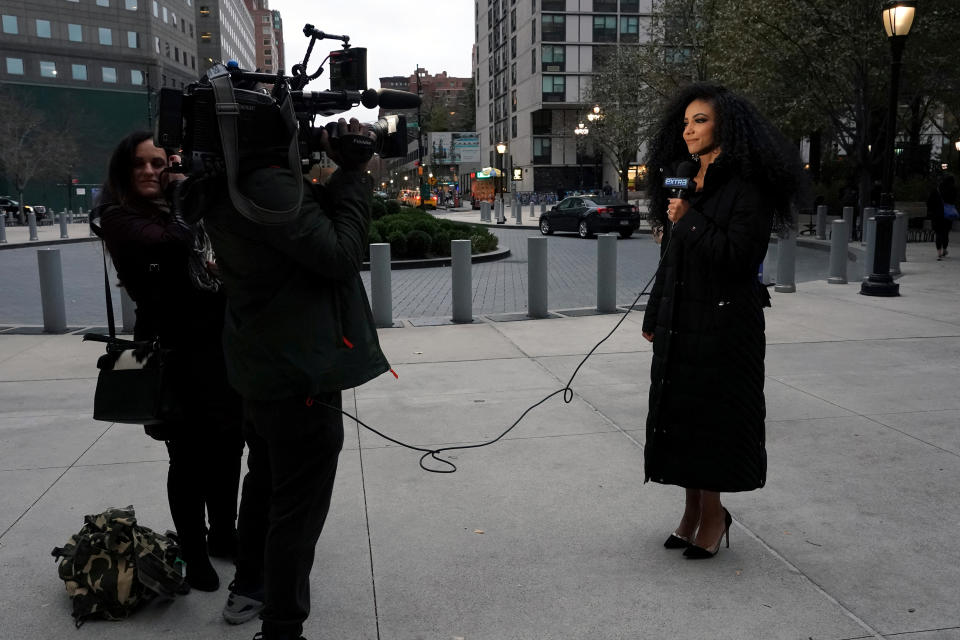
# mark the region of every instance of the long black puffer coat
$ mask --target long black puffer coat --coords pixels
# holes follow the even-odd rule
[[[688,488],[727,492],[752,490],[763,486],[766,478],[764,375],[765,336],[762,306],[769,305],[769,296],[756,275],[765,255],[771,230],[773,210],[756,186],[737,177],[719,159],[707,168],[704,190],[691,196],[691,208],[671,229],[668,223],[660,249],[666,252],[644,315],[643,331],[654,334],[645,453],[645,479]]]

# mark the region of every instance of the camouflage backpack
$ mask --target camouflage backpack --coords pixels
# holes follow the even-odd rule
[[[120,620],[126,618],[140,606],[158,596],[165,599],[173,599],[177,593],[186,593],[186,584],[183,575],[183,564],[174,534],[160,535],[148,528],[138,525],[133,506],[122,508],[111,508],[99,514],[85,516],[83,528],[63,546],[52,549],[52,555],[59,560],[58,572],[73,603],[73,614],[78,629],[87,618],[98,615],[109,620]]]

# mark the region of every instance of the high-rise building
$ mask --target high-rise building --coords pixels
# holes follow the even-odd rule
[[[151,127],[157,90],[164,87],[182,88],[200,74],[194,0],[4,0],[0,8],[0,86],[7,94],[44,114],[50,127],[63,128],[82,148],[82,159],[61,178],[35,179],[28,192],[36,201],[64,207],[68,178],[89,186],[102,179],[111,148],[132,129]]]
[[[273,65],[275,70],[283,70],[288,76],[291,70],[286,67],[285,62],[283,27],[281,15],[278,10],[271,11],[273,20],[273,34],[274,38],[273,51],[274,56]]]
[[[204,72],[214,64],[234,60],[244,69],[254,69],[256,64],[256,35],[252,18],[244,0],[189,0],[198,3],[196,15],[198,34],[197,51],[200,62],[200,71]]]
[[[275,23],[279,21],[279,12],[270,11],[268,0],[244,0],[251,17],[254,31],[256,69],[266,73],[275,73],[281,66],[279,50],[277,39]]]
[[[575,129],[586,113],[585,92],[602,48],[621,43],[639,43],[648,31],[652,0],[475,0],[475,26],[474,73],[477,96],[477,129],[480,134],[481,156],[491,167],[523,169],[522,180],[513,183],[516,191],[544,192],[575,188],[583,181],[585,153],[581,153],[579,162]],[[616,181],[612,167],[604,168],[601,156],[588,139],[590,158],[586,188],[601,187],[606,170],[614,185]],[[495,150],[499,142],[505,144],[506,150],[502,156]]]

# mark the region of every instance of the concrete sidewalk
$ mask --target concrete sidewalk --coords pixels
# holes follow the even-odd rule
[[[331,514],[318,546],[312,581],[313,610],[304,636],[317,639],[799,639],[908,638],[912,640],[960,639],[960,551],[956,541],[960,512],[960,258],[934,262],[931,246],[910,246],[898,299],[860,297],[857,284],[806,283],[796,294],[775,294],[767,316],[768,485],[761,491],[724,496],[735,521],[730,547],[710,561],[692,562],[661,546],[682,511],[682,490],[643,482],[642,462],[650,349],[640,335],[640,314],[633,314],[581,369],[570,405],[555,397],[533,412],[500,443],[484,448],[452,453],[459,470],[451,475],[426,474],[417,467],[418,456],[349,424]],[[165,498],[166,450],[135,427],[94,422],[90,417],[99,345],[81,342],[78,336],[1,335],[0,342],[0,586],[0,637],[23,640],[87,636],[101,638],[250,639],[259,626],[228,627],[219,616],[227,592],[193,593],[166,605],[151,605],[124,623],[91,622],[76,632],[50,550],[80,528],[84,514],[133,503],[143,524],[161,530],[172,526]],[[622,316],[608,316],[383,330],[380,337],[400,380],[388,375],[344,395],[345,408],[396,438],[425,447],[478,442],[497,436],[534,402],[563,386],[583,356]],[[231,566],[218,564],[224,586],[231,578]]]

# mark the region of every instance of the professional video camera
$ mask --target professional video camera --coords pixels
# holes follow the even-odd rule
[[[182,172],[192,175],[223,170],[224,154],[221,117],[232,118],[237,124],[237,153],[241,156],[271,147],[286,149],[293,135],[299,139],[298,155],[305,172],[320,159],[320,129],[313,124],[317,116],[330,116],[358,106],[403,109],[416,107],[421,101],[417,95],[403,91],[366,89],[366,49],[350,47],[349,36],[327,34],[308,24],[303,31],[311,39],[303,62],[293,66],[292,77],[284,76],[282,70],[276,75],[243,70],[234,62],[214,65],[200,81],[181,90],[162,88],[160,93],[155,141],[158,146],[181,151]],[[402,115],[392,115],[368,125],[376,137],[373,150],[383,157],[401,157],[407,153],[406,122]],[[325,38],[343,40],[342,51],[331,51],[331,91],[305,92],[303,87],[323,72],[322,64],[313,75],[307,75],[307,64],[315,42]],[[228,81],[232,99],[223,101],[217,96],[219,79]],[[283,108],[286,99],[291,103],[295,122],[290,122]]]
[[[281,68],[276,75],[242,70],[236,62],[214,65],[199,82],[190,84],[184,91],[161,88],[154,141],[157,146],[178,151],[182,162],[172,170],[187,174],[191,182],[213,177],[226,176],[232,199],[244,215],[263,223],[282,223],[297,214],[293,211],[277,212],[246,204],[236,188],[240,167],[285,153],[292,171],[298,166],[304,174],[321,159],[321,129],[313,123],[318,116],[330,116],[360,105],[370,108],[406,109],[418,106],[421,98],[405,91],[366,89],[366,49],[350,47],[349,36],[327,34],[307,24],[302,31],[310,41],[303,61],[292,68],[292,76],[285,76]],[[376,152],[383,157],[401,157],[407,154],[407,129],[404,115],[390,115],[368,125],[375,137],[347,136],[342,139],[330,138],[341,157],[359,164]],[[307,64],[316,41],[325,38],[343,40],[342,51],[331,51],[331,91],[305,92],[303,88],[323,72],[322,62],[314,74],[307,74]]]

